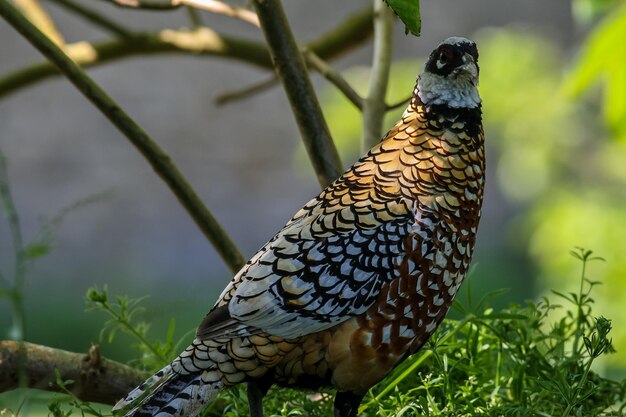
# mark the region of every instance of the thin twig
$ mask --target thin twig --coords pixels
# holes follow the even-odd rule
[[[193,29],[197,29],[203,26],[200,14],[196,9],[189,7],[187,7],[187,13],[191,23]]]
[[[308,75],[302,55],[295,40],[284,13],[280,0],[253,0],[267,42],[269,47],[276,72],[284,87],[295,117],[306,149],[321,186],[325,187],[337,178],[343,170],[343,166],[336,148],[332,140],[330,133]]]
[[[88,21],[112,33],[121,37],[131,37],[132,32],[128,29],[95,11],[71,0],[49,0],[82,17]]]
[[[76,87],[79,91],[97,107],[128,139],[142,154],[152,166],[156,173],[163,179],[185,208],[231,270],[235,272],[239,270],[245,261],[241,253],[170,159],[146,133],[143,129],[139,126],[69,57],[65,54],[34,26],[6,0],[0,0],[0,15],[56,66]]]
[[[368,95],[364,100],[363,113],[363,122],[362,151],[366,151],[376,144],[380,139],[386,106],[385,99],[391,62],[393,34],[393,12],[382,0],[374,0],[374,45],[373,60]]]
[[[203,10],[241,20],[259,28],[259,20],[255,13],[247,9],[227,4],[217,0],[167,0],[163,1],[147,0],[104,0],[111,2],[116,5],[124,7],[137,8],[155,10],[169,10],[178,8],[184,6],[195,8],[199,10]]]
[[[267,69],[271,68],[271,60],[267,51],[261,43],[226,36],[206,28],[202,28],[194,31],[181,31],[165,30],[157,33],[145,34],[136,34],[126,38],[122,38],[96,43],[79,42],[67,45],[65,53],[81,66],[88,67],[102,64],[131,56],[167,53],[178,53],[198,55],[216,56],[240,61]],[[0,97],[41,80],[60,73],[56,66],[47,60],[41,63],[21,69],[6,75],[0,79]]]
[[[33,24],[35,26],[47,36],[57,45],[62,47],[65,43],[63,37],[57,28],[49,14],[40,4],[39,0],[14,0],[15,4],[18,8]]]
[[[215,102],[218,105],[225,105],[235,101],[250,97],[250,96],[267,90],[279,84],[278,78],[274,75],[268,79],[237,90],[225,92],[216,97]]]
[[[369,6],[349,16],[339,25],[316,39],[304,44],[304,46],[313,51],[320,57],[327,61],[342,54],[349,52],[352,48],[361,45],[370,38],[373,32],[373,8]]]
[[[358,109],[362,109],[363,104],[363,100],[342,76],[314,53],[305,47],[301,48],[305,59],[310,69],[318,72],[339,89]],[[232,102],[245,99],[274,87],[279,83],[279,79],[275,76],[270,79],[255,83],[237,90],[224,93],[220,95],[216,98],[216,104],[221,105],[228,104]]]
[[[386,111],[390,111],[407,105],[411,99],[412,95],[410,95],[405,98],[395,103],[390,104],[386,106]]]
[[[303,53],[308,64],[322,75],[335,86],[361,111],[363,107],[363,99],[350,85],[341,75],[338,71],[335,70],[323,60],[313,52],[311,50],[305,49]]]
[[[172,4],[178,4],[203,10],[241,20],[256,27],[260,27],[258,16],[253,12],[244,8],[238,7],[214,0],[172,0]]]
[[[95,43],[81,42],[67,46],[65,52],[75,61],[84,67],[94,66],[131,56],[167,53],[177,53],[214,56],[237,60],[264,68],[272,68],[272,63],[266,48],[260,43],[227,36],[206,28],[191,31],[181,31],[165,30],[157,33],[137,34],[127,38]],[[363,11],[349,17],[337,27],[306,45],[324,60],[331,60],[367,41],[372,32],[372,12],[370,7]],[[49,77],[59,75],[58,69],[48,61],[17,70],[0,78],[0,98],[13,92]]]
[[[182,5],[175,5],[169,0],[100,0],[102,1],[116,5],[116,6],[132,8],[140,8],[150,10],[169,10],[176,9]]]
[[[338,27],[326,33],[319,38],[305,45],[300,48],[308,62],[308,55],[304,52],[308,51],[313,53],[324,62],[346,52],[368,39],[373,30],[372,19],[373,15],[373,11],[372,7],[368,7],[363,10],[347,17]],[[223,103],[220,102],[220,98],[217,99],[218,104],[231,103],[238,100],[242,100],[259,93],[278,84],[272,84],[268,81],[266,82],[256,83],[233,92],[224,93],[222,96],[226,96],[228,100]],[[348,97],[360,110],[362,107],[362,98],[356,94]],[[314,70],[319,70],[315,67],[315,63],[307,62]],[[349,85],[348,89],[353,89]],[[344,42],[348,43],[341,46]],[[357,102],[361,102],[358,106]]]

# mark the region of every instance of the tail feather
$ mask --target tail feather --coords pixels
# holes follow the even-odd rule
[[[120,411],[132,407],[129,411],[124,412],[125,417],[150,417],[154,416],[163,417],[195,416],[213,399],[224,385],[221,381],[204,382],[202,377],[204,372],[200,371],[186,374],[176,373],[169,364],[151,377],[121,400],[113,407],[113,411]]]
[[[126,408],[151,392],[155,391],[175,375],[172,369],[171,365],[167,365],[150,377],[140,385],[127,394],[124,398],[118,401],[112,408],[113,411],[118,411]]]

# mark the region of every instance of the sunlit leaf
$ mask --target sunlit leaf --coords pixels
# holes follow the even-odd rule
[[[412,32],[411,33],[416,36],[420,36],[421,26],[420,5],[419,0],[384,0],[394,12],[402,21],[405,25],[405,29],[406,33]]]
[[[605,120],[609,127],[613,129],[617,138],[626,141],[626,48],[622,45],[626,37],[626,6],[622,6],[609,15],[594,31],[588,38],[581,56],[573,72],[568,79],[565,85],[565,89],[571,96],[578,96],[585,91],[589,90],[596,82],[603,81],[604,90],[603,111]]]

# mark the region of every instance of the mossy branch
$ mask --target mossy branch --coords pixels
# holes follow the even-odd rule
[[[56,392],[64,392],[56,383],[56,372],[65,381],[71,380],[75,382],[67,387],[78,399],[106,404],[113,404],[146,378],[147,374],[138,370],[117,362],[106,359],[101,356],[97,346],[92,346],[88,354],[72,352],[25,342],[21,343],[14,341],[0,341],[0,393],[23,387],[20,383],[18,376],[22,366],[27,376],[25,381],[26,387]],[[23,361],[17,360],[24,357]]]
[[[156,172],[166,183],[232,271],[237,272],[245,261],[241,253],[177,168],[171,161],[169,156],[148,136],[146,132],[131,119],[78,65],[26,19],[19,11],[6,0],[0,0],[0,15],[56,66],[76,87],[91,102],[117,127],[148,161]]]

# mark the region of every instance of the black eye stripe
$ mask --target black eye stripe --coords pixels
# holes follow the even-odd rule
[[[447,76],[457,68],[464,64],[463,57],[467,54],[471,55],[476,63],[478,62],[478,52],[475,44],[471,42],[456,42],[452,43],[443,43],[432,52],[427,62],[425,70],[431,73],[443,76]]]

